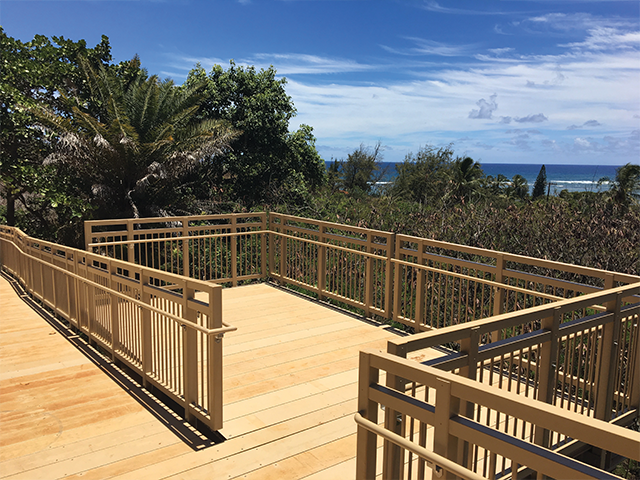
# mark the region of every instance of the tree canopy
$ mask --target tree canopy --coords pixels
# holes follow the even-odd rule
[[[88,48],[84,39],[76,42],[60,37],[52,37],[53,42],[43,35],[36,35],[33,40],[24,43],[11,37],[0,26],[0,62],[2,69],[0,82],[0,186],[7,203],[7,221],[12,225],[15,221],[15,202],[19,201],[30,214],[31,221],[37,222],[38,228],[51,232],[73,219],[84,215],[89,207],[69,191],[70,179],[55,174],[55,170],[42,163],[51,150],[51,142],[45,131],[38,127],[32,108],[43,104],[49,109],[61,115],[69,115],[62,100],[62,95],[71,93],[85,102],[89,94],[78,63],[81,56],[85,58],[87,63],[94,66],[107,65],[111,59],[109,40],[103,35],[101,42],[93,48]]]
[[[311,126],[303,125],[296,131],[289,133],[289,123],[296,113],[293,103],[285,91],[286,79],[276,77],[276,71],[273,67],[257,70],[253,67],[237,66],[232,60],[228,69],[216,64],[208,74],[200,65],[190,71],[185,87],[205,84],[204,97],[197,115],[202,119],[225,120],[241,133],[231,144],[231,148],[222,155],[217,156],[211,166],[214,182],[222,187],[225,192],[250,204],[271,199],[272,194],[282,188],[294,172],[300,173],[299,179],[311,188],[319,187],[325,180],[324,164],[315,147]]]
[[[95,68],[81,58],[81,69],[92,95],[91,102],[85,103],[77,96],[66,99],[72,114],[70,118],[45,109],[40,111],[39,118],[56,136],[54,152],[46,159],[61,170],[72,169],[84,185],[92,205],[100,210],[100,215],[123,216],[156,215],[170,203],[172,196],[168,186],[183,176],[203,159],[209,158],[223,151],[237,134],[226,122],[215,120],[197,120],[195,116],[201,97],[202,86],[194,85],[188,88],[177,88],[171,80],[161,80],[142,71],[133,76],[119,76],[117,70],[103,67]],[[92,108],[91,103],[95,103],[100,106]]]

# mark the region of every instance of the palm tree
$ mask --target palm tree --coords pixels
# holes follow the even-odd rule
[[[527,180],[521,175],[517,174],[512,177],[511,183],[508,188],[507,191],[510,196],[518,198],[522,200],[526,200],[529,196],[529,186]]]
[[[195,117],[201,98],[201,86],[186,88],[176,86],[170,79],[162,81],[156,76],[148,77],[145,70],[137,69],[137,75],[118,75],[115,69],[102,68],[95,70],[87,62],[81,61],[84,77],[91,90],[91,105],[81,103],[77,98],[66,98],[71,105],[72,116],[67,118],[50,111],[39,110],[38,115],[44,125],[57,134],[55,152],[46,160],[62,169],[73,170],[85,186],[92,203],[97,203],[111,216],[121,214],[139,217],[141,208],[152,214],[159,212],[164,199],[160,187],[177,181],[201,161],[225,150],[238,133],[224,122],[217,120],[198,121]]]
[[[467,200],[474,194],[479,192],[482,178],[485,177],[480,164],[469,157],[461,158],[455,160],[452,166],[450,181],[452,188],[449,195],[458,199],[463,202]]]
[[[631,203],[637,203],[640,199],[640,165],[628,163],[616,170],[616,176],[610,187],[610,197],[617,203],[627,207]]]

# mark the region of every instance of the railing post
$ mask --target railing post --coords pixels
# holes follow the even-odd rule
[[[230,237],[231,256],[232,278],[232,285],[233,287],[237,286],[238,281],[237,278],[238,274],[237,269],[238,241],[238,237],[234,235]],[[237,232],[236,215],[232,213],[231,218],[231,233],[235,234]]]
[[[460,403],[459,399],[451,396],[451,385],[449,381],[437,377],[436,395],[434,437],[434,452],[458,463],[457,455],[458,439],[449,434],[450,420],[451,417],[458,414]],[[456,479],[455,475],[446,471],[445,479]]]
[[[371,354],[361,350],[359,360],[358,402],[358,412],[365,418],[374,423],[378,423],[378,404],[369,400],[369,389],[371,384],[379,382],[379,370],[371,367]],[[357,431],[356,480],[368,480],[376,477],[376,467],[377,435],[367,430],[363,427],[359,425]]]
[[[373,300],[373,258],[366,255],[365,266],[365,315],[367,318],[371,316],[370,314]],[[367,232],[367,243],[365,248],[367,253],[373,253],[372,238],[371,234]]]
[[[388,440],[384,440],[383,455],[383,478],[395,479],[403,477],[404,461],[403,449]],[[405,416],[386,405],[385,412],[385,429],[404,437],[404,430]],[[402,378],[387,372],[386,379],[386,386],[399,391],[404,391],[405,383]],[[406,351],[404,346],[399,346],[390,342],[388,344],[388,353],[402,358],[406,358]]]
[[[181,325],[183,337],[182,341],[184,391],[185,409],[185,416],[188,422],[194,423],[195,417],[192,411],[192,406],[197,400],[198,385],[197,384],[197,331],[185,324]],[[188,281],[184,281],[182,300],[182,317],[197,324],[196,311],[189,309],[189,300],[195,296],[195,290],[189,287]]]
[[[85,249],[86,251],[90,251],[90,250],[89,244],[92,243],[92,229],[91,225],[88,221],[84,221],[84,229]],[[93,250],[92,246],[91,250]]]
[[[397,262],[394,266],[393,299],[393,308],[392,317],[394,321],[398,321],[400,315],[401,307],[401,295],[402,291],[401,284],[401,271],[403,267]],[[400,249],[399,245],[402,241],[398,242],[397,236],[394,235],[394,251],[394,258],[400,261]]]
[[[504,312],[505,288],[496,287],[494,294],[493,316],[501,315]],[[502,253],[498,253],[496,257],[496,276],[495,281],[498,283],[504,283],[504,278],[503,274],[504,268],[504,257]],[[494,342],[500,340],[500,331],[495,331],[491,333],[491,341]]]
[[[476,381],[478,366],[478,355],[480,339],[479,327],[474,327],[470,329],[468,337],[461,340],[461,344],[460,353],[467,354],[467,365],[460,369],[459,375]],[[475,409],[475,403],[468,401],[461,402],[460,411],[468,418],[473,418]],[[469,444],[466,440],[462,446],[462,465],[467,468],[470,456]]]
[[[418,268],[417,272],[415,300],[415,328],[417,333],[422,330],[426,330],[426,323],[421,322],[425,315],[423,310],[424,304],[425,275],[425,271],[421,268]],[[423,242],[419,241],[417,247],[418,247],[417,262],[420,265],[424,265],[424,246]],[[445,326],[446,324],[446,318],[445,320]]]
[[[141,324],[142,346],[142,367],[143,385],[146,389],[149,386],[148,377],[152,367],[152,344],[151,311],[141,307]],[[141,268],[140,271],[140,282],[139,287],[142,301],[149,306],[151,303],[151,296],[146,285],[149,283],[150,279],[145,269]]]
[[[276,227],[273,224],[274,214],[270,213],[269,218],[269,267],[269,276],[272,277],[276,275],[275,270],[275,252],[276,244],[275,240],[276,236],[274,232]]]
[[[261,243],[261,268],[262,278],[266,280],[269,276],[267,269],[267,238],[266,233],[260,233]],[[266,213],[264,211],[261,215],[261,224],[260,229],[264,232],[268,230]]]
[[[620,321],[619,313],[613,321],[607,324],[602,327],[602,336],[600,339],[600,357],[598,374],[596,378],[597,384],[597,392],[595,412],[595,418],[601,420],[606,421],[610,420],[611,412],[606,409],[610,403],[607,399],[612,395],[613,383],[610,378],[612,363],[615,353],[615,347],[614,343],[617,339],[614,335],[616,329],[619,333],[619,325]],[[607,312],[614,312],[618,309],[617,304],[620,299],[616,297],[616,301],[609,302],[605,305]],[[605,290],[613,289],[613,274],[607,274],[605,278]]]
[[[210,417],[210,426],[211,430],[216,431],[222,429],[223,425],[223,350],[222,335],[214,337],[209,336],[207,340],[208,396],[208,406]],[[212,329],[222,327],[222,288],[219,286],[213,286],[209,293],[209,323],[208,328]]]
[[[555,363],[557,362],[558,351],[560,338],[559,328],[562,315],[560,307],[555,307],[552,316],[542,319],[541,324],[542,329],[551,332],[551,337],[549,342],[542,345],[538,358],[539,368],[537,400],[550,404],[552,404],[556,389]],[[549,430],[539,428],[536,425],[534,435],[534,443],[543,447],[548,448],[549,438]]]
[[[189,277],[192,277],[191,270],[189,248],[189,242],[188,217],[182,217],[182,252],[183,262],[182,275]],[[196,272],[194,267],[193,275],[194,279],[196,276]],[[180,273],[178,267],[175,273]]]
[[[395,233],[387,235],[387,241],[385,275],[384,309],[386,318],[391,319],[393,315],[392,297],[394,292],[393,265],[392,259],[393,259],[395,252]]]
[[[279,264],[280,282],[283,286],[285,282],[286,266],[286,244],[287,240],[284,236],[280,236],[280,259]],[[285,230],[286,221],[284,217],[281,217],[280,229],[280,233],[286,234],[286,228]]]
[[[323,224],[319,224],[319,241],[323,244],[319,246],[318,257],[318,300],[324,300],[324,293],[326,290],[326,247],[325,245],[326,239],[325,235],[326,231],[326,226]]]
[[[131,243],[134,239],[134,225],[132,219],[128,219],[126,223],[127,225],[127,239],[130,241],[127,244],[127,261],[131,263],[135,263],[135,244]]]
[[[119,298],[113,294],[110,294],[110,301],[111,339],[111,353],[112,361],[116,361],[116,353],[119,349],[119,307],[118,309]],[[116,274],[116,270],[109,259],[108,264],[109,274],[109,287],[113,290],[117,290],[117,286],[114,278]]]
[[[638,422],[640,419],[640,359],[638,358],[640,350],[640,325],[638,325],[638,319],[635,319],[636,325],[633,329],[635,333],[635,339],[629,337],[629,349],[635,341],[635,355],[632,356],[634,365],[630,376],[631,382],[631,388],[629,402],[630,408],[635,408],[637,412],[636,417]],[[627,322],[633,322],[633,319],[628,319]]]
[[[607,302],[605,306],[607,311],[614,313],[614,321],[607,324],[602,327],[602,337],[599,339],[600,343],[600,356],[599,369],[596,376],[597,386],[595,413],[594,418],[608,422],[611,418],[612,399],[614,387],[614,370],[616,367],[615,356],[617,352],[617,342],[619,334],[621,321],[620,314],[620,305],[622,298],[619,293],[614,301]],[[605,279],[605,291],[613,288],[614,281],[613,274],[607,273]],[[603,469],[607,461],[608,452],[600,449],[600,468]]]

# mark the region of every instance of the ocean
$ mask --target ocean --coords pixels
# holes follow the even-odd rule
[[[620,166],[610,165],[564,165],[551,164],[545,165],[547,176],[547,180],[551,185],[550,193],[557,194],[566,189],[573,192],[590,191],[598,191],[598,182],[602,177],[607,177],[613,180],[616,174],[616,170]],[[495,177],[499,174],[503,174],[510,180],[516,174],[522,175],[528,182],[531,191],[542,164],[515,164],[493,163],[482,163],[481,167],[485,175]],[[381,162],[381,167],[387,171],[381,183],[391,183],[396,176],[395,162]],[[601,185],[600,190],[607,190],[608,183]]]

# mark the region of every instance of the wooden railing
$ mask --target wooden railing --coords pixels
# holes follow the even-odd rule
[[[432,347],[448,346],[449,351],[421,363],[427,366],[450,372],[475,382],[478,399],[486,392],[511,393],[542,409],[552,407],[558,416],[564,411],[578,415],[582,424],[592,426],[600,421],[627,427],[637,419],[640,402],[640,330],[638,323],[640,312],[640,282],[504,315],[388,341],[388,352],[396,357],[420,359],[427,356],[434,357]],[[594,453],[592,441],[569,434],[552,423],[528,420],[508,396],[500,407],[479,403],[472,397],[465,397],[456,412],[492,431],[519,441],[510,442],[524,450],[541,447],[565,456],[590,458],[602,469],[614,463],[611,453],[620,453],[611,446]],[[491,447],[491,443],[478,445],[465,438],[463,451],[447,457],[476,474],[489,478],[505,477],[517,468],[525,479],[534,470],[556,478],[570,478],[561,469],[541,471],[536,463],[527,463]],[[407,413],[381,401],[386,406],[384,430],[396,436],[409,437],[408,441],[423,449],[429,446],[426,432],[431,424],[419,426],[419,436],[406,429],[414,420],[398,422]],[[387,369],[386,387],[416,401],[428,401],[430,393],[416,377],[395,374]],[[411,447],[388,441],[384,445],[385,467],[391,478],[400,478]],[[603,305],[605,310],[597,313],[593,305]],[[636,455],[627,458],[636,459],[640,452],[636,445]],[[553,461],[562,463],[562,457]],[[595,478],[604,478],[601,472]]]
[[[141,375],[145,386],[153,385],[183,407],[188,421],[198,420],[213,430],[222,429],[222,336],[236,328],[222,323],[221,287],[185,277],[28,237],[16,228],[0,226],[0,263],[6,272],[16,278],[30,295],[63,319],[110,355],[114,361],[121,362]]]
[[[386,353],[366,351],[360,354],[358,412],[355,418],[358,425],[356,479],[386,478],[393,479],[458,478],[478,479],[512,478],[539,478],[543,475],[553,478],[619,478],[598,467],[567,456],[545,445],[532,441],[550,431],[573,441],[638,461],[640,457],[640,433],[595,418],[587,420],[579,413],[531,399],[525,395],[486,385],[468,378]],[[390,387],[399,378],[410,380],[409,389]],[[379,436],[384,442],[380,448]]]
[[[236,285],[241,281],[263,278],[267,276],[266,234],[267,226],[265,213],[214,215],[90,221],[85,222],[85,244],[87,251],[131,262],[140,265],[196,279]]]
[[[286,215],[270,213],[268,226],[265,213],[93,221],[85,223],[85,237],[88,250],[115,258],[130,259],[135,263],[204,280],[235,285],[240,281],[270,278],[305,290],[320,299],[328,299],[359,310],[365,315],[394,320],[418,332],[464,323],[504,313],[522,310],[639,281],[640,277],[426,239]]]

